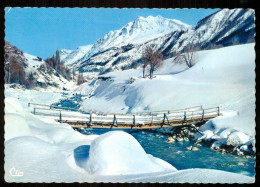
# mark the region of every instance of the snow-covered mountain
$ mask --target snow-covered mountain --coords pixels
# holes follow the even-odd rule
[[[87,45],[85,46],[81,46],[79,47],[75,50],[67,50],[65,49],[59,50],[60,57],[61,63],[62,61],[65,65],[70,66],[71,66],[84,56],[87,54],[92,47],[92,45]]]
[[[82,69],[83,71],[96,74],[108,69],[118,63],[118,61],[122,61],[126,58],[116,58],[117,56],[121,56],[120,53],[124,53],[134,48],[143,44],[161,37],[172,32],[173,30],[178,32],[187,30],[191,28],[191,26],[174,19],[167,19],[160,16],[152,17],[154,16],[149,16],[146,18],[142,17],[138,17],[135,21],[129,23],[118,30],[111,31],[107,34],[101,38],[96,41],[93,45],[89,45],[81,47],[75,50],[67,50],[65,49],[59,50],[59,52],[61,59],[66,65],[75,67],[77,69]]]
[[[114,47],[118,47],[125,46],[131,44],[136,45],[145,43],[153,39],[161,37],[173,31],[185,31],[192,27],[188,25],[177,20],[171,19],[167,19],[160,16],[152,17],[154,16],[149,16],[146,18],[142,17],[138,17],[134,22],[130,22],[119,30],[111,31],[103,37],[97,40],[91,49],[87,57],[92,55],[98,52]]]
[[[75,83],[66,79],[52,67],[39,57],[28,54],[22,51],[16,47],[12,45],[7,41],[5,43],[5,79],[6,83],[17,83],[26,87],[27,88],[31,88],[38,87],[45,88],[49,87],[53,89],[60,89],[67,90],[71,88]]]
[[[163,55],[165,59],[173,57],[177,53],[183,52],[189,48],[196,51],[200,50],[217,48],[234,45],[254,42],[254,11],[250,9],[223,9],[201,20],[193,27],[179,21],[171,19],[167,19],[160,16],[154,17],[149,15],[147,18],[139,17],[134,21],[129,23],[118,30],[111,31],[103,37],[99,39],[91,46],[90,45],[84,48],[79,48],[75,51],[61,50],[59,52],[64,55],[65,63],[77,70],[85,72],[85,76],[93,76],[115,70],[135,68],[141,65],[142,58],[141,57],[142,53],[147,45],[152,46],[155,50],[159,50]]]
[[[178,38],[174,37],[169,38],[169,40],[160,50],[168,56],[173,55],[177,52],[181,52],[185,50],[185,48],[190,47],[196,50],[209,49],[240,44],[242,44],[254,42],[254,11],[250,9],[233,9],[231,10],[227,9],[223,9],[201,20],[191,29],[184,33]]]

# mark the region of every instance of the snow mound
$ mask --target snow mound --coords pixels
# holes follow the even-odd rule
[[[23,94],[20,99],[15,98],[14,93],[11,97],[8,93],[5,99],[5,180],[8,182],[69,182],[81,181],[83,177],[86,180],[90,181],[90,179],[85,176],[83,176],[68,163],[68,159],[73,154],[73,150],[82,144],[86,145],[86,144],[90,145],[90,142],[98,135],[90,135],[86,136],[73,130],[68,124],[60,124],[51,119],[43,121],[39,116],[35,116],[26,111],[25,103],[21,103],[26,99],[23,97],[31,97],[30,94]],[[15,171],[19,171],[23,172],[23,177],[14,178]]]
[[[89,173],[93,174],[110,175],[120,175],[157,172],[170,171],[176,171],[178,170],[166,162],[160,159],[152,157],[151,155],[147,155],[142,147],[134,137],[127,133],[120,131],[114,131],[103,134],[99,137],[91,142],[90,152],[89,155],[89,159],[86,164],[86,169]]]
[[[250,140],[248,135],[245,134],[241,132],[235,132],[231,133],[228,137],[227,141],[227,145],[230,145],[237,146],[245,144]]]
[[[25,119],[21,116],[13,114],[6,114],[5,117],[5,122],[8,122],[5,125],[5,140],[8,140],[14,138],[18,136],[30,136],[31,134],[30,128],[29,128],[27,123]]]

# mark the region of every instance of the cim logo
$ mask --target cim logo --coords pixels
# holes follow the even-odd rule
[[[9,172],[11,176],[15,177],[19,177],[23,176],[23,172],[18,170],[13,167],[13,168],[10,169]]]

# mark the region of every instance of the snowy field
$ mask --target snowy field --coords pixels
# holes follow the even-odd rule
[[[28,102],[51,104],[63,98],[62,94],[58,92],[15,89],[6,86],[5,97],[5,180],[9,182],[162,182],[177,183],[181,182],[204,183],[245,183],[254,182],[254,178],[238,174],[218,170],[193,168],[182,170],[178,170],[170,164],[145,152],[141,145],[130,135],[123,132],[115,131],[100,135],[84,135],[73,130],[69,125],[57,123],[52,119],[32,115],[28,110]],[[221,111],[225,115],[209,121],[200,128],[204,136],[198,138],[206,139],[211,138],[217,139],[216,146],[221,143],[242,145],[240,149],[246,149],[249,144],[254,142],[255,130],[254,114],[255,106],[255,89],[254,58],[255,60],[254,44],[241,45],[196,53],[198,60],[196,65],[189,69],[182,65],[175,65],[171,63],[172,59],[168,59],[160,70],[158,70],[154,79],[142,79],[140,70],[130,70],[110,73],[104,76],[112,76],[111,80],[104,81],[98,80],[89,84],[85,84],[76,91],[84,91],[94,96],[83,101],[82,108],[107,112],[117,112],[121,113],[159,110],[180,109],[200,105],[207,107],[221,106]],[[136,80],[130,85],[129,80],[134,76]]]

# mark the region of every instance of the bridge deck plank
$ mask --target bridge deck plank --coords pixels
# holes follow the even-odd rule
[[[116,126],[113,125],[113,122],[92,122],[92,126],[91,124],[90,126],[88,121],[63,120],[60,122],[69,124],[74,128],[112,128],[110,127],[117,129],[151,129],[165,127],[172,127],[176,126],[189,125],[199,122],[204,122],[212,118],[214,118],[218,116],[219,115],[207,115],[209,116],[204,116],[203,120],[202,117],[194,117],[183,121],[183,119],[179,119],[169,120],[169,124],[167,123],[163,124],[163,121],[160,121],[146,122],[142,124],[138,124],[134,126],[133,123],[129,122],[121,122]]]

